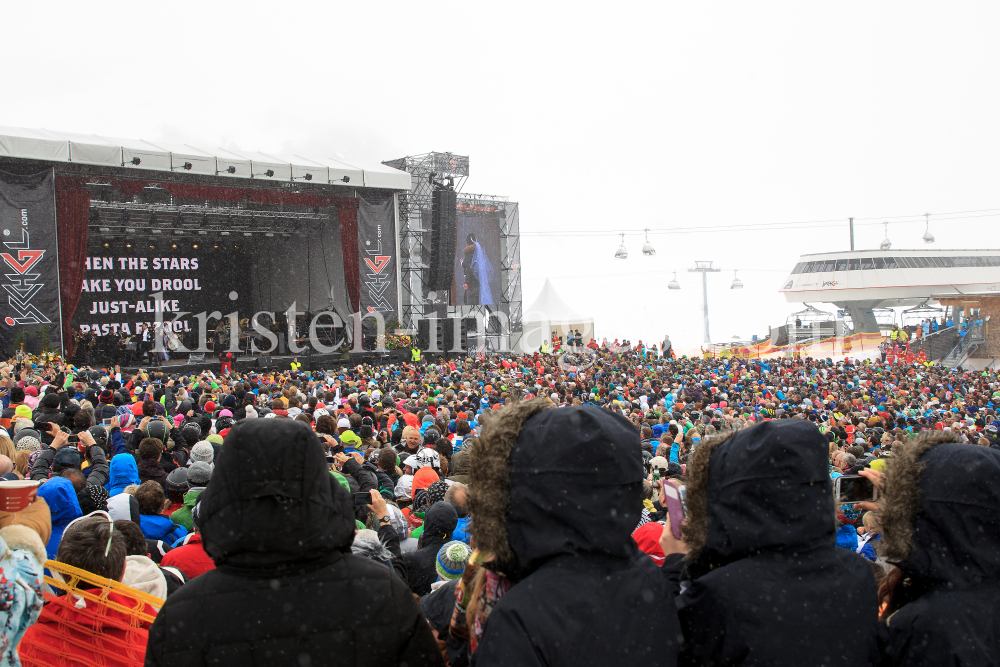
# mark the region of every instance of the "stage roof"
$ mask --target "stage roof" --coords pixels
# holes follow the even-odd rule
[[[306,174],[312,184],[329,184],[353,187],[370,187],[409,191],[411,187],[411,174],[379,163],[327,158],[277,155],[248,151],[240,151],[130,139],[122,139],[57,131],[0,126],[0,157],[4,157],[95,165],[149,171],[166,171],[259,180],[306,182]],[[226,171],[231,167],[236,168],[232,174]],[[270,169],[274,176],[266,176]]]

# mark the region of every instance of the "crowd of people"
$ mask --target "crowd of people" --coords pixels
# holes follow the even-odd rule
[[[170,374],[169,369],[133,373],[34,359],[0,364],[0,500],[22,480],[38,481],[36,499],[18,512],[0,512],[0,641],[4,664],[291,665],[995,665],[1000,658],[1000,383],[997,371],[970,371],[902,360],[677,358],[667,338],[660,346],[593,345],[585,365],[567,366],[554,354],[439,359],[385,366],[360,365],[320,371]],[[847,480],[865,480],[878,493],[846,501],[835,492]]]

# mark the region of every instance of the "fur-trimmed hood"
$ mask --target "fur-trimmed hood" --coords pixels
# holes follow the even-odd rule
[[[642,462],[639,436],[633,425],[621,416],[592,406],[554,408],[546,398],[513,403],[490,415],[475,446],[470,452],[470,506],[472,539],[477,548],[496,557],[490,567],[514,579],[522,579],[554,556],[592,554],[627,557],[637,550],[630,536],[638,521],[642,506]]]
[[[812,423],[802,420],[774,420],[710,439],[695,449],[687,469],[687,520],[684,527],[684,538],[690,548],[688,558],[696,575],[761,551],[799,551],[827,545],[833,547],[835,540],[834,503],[828,469],[829,442]]]
[[[886,469],[883,502],[880,517],[883,532],[882,551],[887,560],[896,564],[909,576],[931,585],[946,583],[953,586],[964,587],[1000,580],[1000,453],[988,447],[960,444],[956,434],[945,432],[927,432],[919,436],[899,455],[892,458]]]

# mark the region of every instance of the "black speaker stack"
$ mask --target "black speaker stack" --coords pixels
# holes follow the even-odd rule
[[[441,354],[452,352],[455,344],[454,338],[455,318],[431,318],[418,320],[416,341],[418,349],[425,350],[431,349],[431,336],[434,336],[435,347]],[[468,332],[475,329],[476,323],[475,317],[456,320],[460,325],[459,338],[459,346],[463,352],[468,350]]]
[[[456,214],[457,192],[449,189],[435,189],[432,196],[430,240],[428,262],[429,268],[425,291],[451,290],[454,276],[454,261],[456,249]]]

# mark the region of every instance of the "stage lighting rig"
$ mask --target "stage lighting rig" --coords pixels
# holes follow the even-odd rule
[[[192,163],[188,162],[184,162],[183,164],[176,167],[172,166],[171,171],[178,169],[182,169],[188,171],[190,171],[193,167]]]
[[[269,178],[273,177],[275,172],[271,169],[267,169],[267,170],[261,173],[256,174],[252,174],[252,176],[259,176],[263,175],[268,177]]]
[[[302,179],[307,181],[311,181],[313,177],[312,173],[307,173],[303,176],[299,177],[292,176],[292,180]]]
[[[225,169],[219,170],[217,168],[216,175],[218,175],[222,173],[235,174],[236,170],[236,166],[231,165]]]

